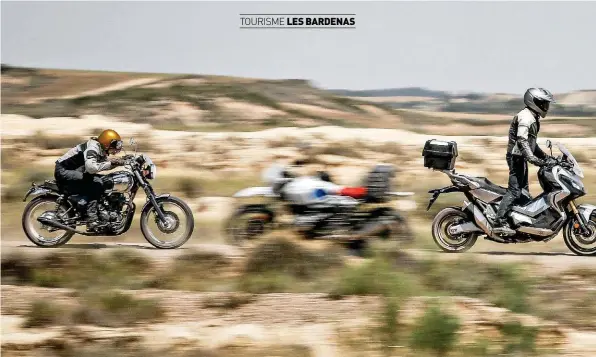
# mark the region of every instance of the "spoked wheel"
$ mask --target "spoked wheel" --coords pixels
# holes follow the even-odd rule
[[[55,247],[60,246],[68,242],[75,233],[50,227],[38,221],[38,218],[43,217],[52,220],[60,221],[61,216],[66,218],[70,217],[66,206],[61,205],[57,208],[56,198],[51,197],[39,197],[32,200],[26,207],[23,213],[22,220],[22,227],[27,237],[30,241],[38,246],[45,247]]]
[[[582,256],[592,256],[596,255],[596,217],[593,215],[587,226],[589,233],[587,234],[583,234],[580,229],[574,227],[575,220],[571,220],[566,226],[563,233],[564,241],[567,246],[574,254]]]
[[[141,230],[146,240],[155,247],[162,249],[171,249],[180,247],[189,240],[192,235],[194,228],[194,217],[191,209],[185,202],[175,197],[156,198],[159,206],[164,214],[164,220],[160,219],[154,206],[148,204],[141,214]]]
[[[264,234],[269,230],[272,217],[270,213],[265,210],[253,209],[237,211],[228,221],[225,228],[226,230],[226,236],[229,243],[234,245],[241,246],[245,245],[247,242],[258,238]]]
[[[450,207],[440,211],[435,217],[432,224],[432,235],[435,242],[444,252],[464,252],[470,249],[476,242],[478,235],[477,233],[463,233],[455,235],[450,233],[450,228],[470,220],[465,213],[458,209]]]

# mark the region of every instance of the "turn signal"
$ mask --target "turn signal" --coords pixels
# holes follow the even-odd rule
[[[580,227],[579,223],[575,223],[574,226],[575,229],[578,229]]]

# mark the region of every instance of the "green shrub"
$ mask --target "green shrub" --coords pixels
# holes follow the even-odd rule
[[[503,324],[500,329],[506,341],[505,351],[504,352],[508,354],[517,352],[530,353],[536,352],[536,339],[538,332],[537,328],[522,325],[519,321],[510,321]]]
[[[448,352],[452,350],[457,340],[457,333],[460,327],[460,323],[458,318],[442,311],[439,306],[434,305],[427,309],[423,316],[419,320],[411,335],[411,345],[414,350],[425,350],[434,352],[438,356],[446,356]]]
[[[6,262],[3,258],[2,271],[2,278],[17,283],[48,287],[75,288],[87,288],[90,282],[99,287],[118,287],[135,288],[141,286],[144,276],[150,276],[150,263],[143,254],[132,251],[122,251],[118,249],[102,256],[86,252],[55,251],[42,257],[28,257],[17,255],[7,257]]]
[[[250,254],[247,258],[244,270],[245,274],[278,273],[284,273],[302,279],[313,278],[323,273],[328,269],[341,266],[342,262],[340,254],[334,250],[328,250],[320,251],[307,249],[287,239],[277,237],[260,244]]]
[[[64,311],[58,306],[47,301],[43,300],[38,300],[33,302],[31,308],[28,312],[25,317],[25,321],[23,327],[27,328],[38,327],[43,327],[57,324],[63,320],[64,315]]]
[[[0,273],[3,284],[15,284],[26,283],[32,281],[34,273],[34,263],[22,253],[13,253],[8,255],[2,256]]]
[[[357,267],[346,267],[342,272],[336,286],[331,293],[332,297],[339,297],[347,295],[379,295],[401,297],[409,296],[416,290],[411,276],[405,273],[395,271],[387,261],[379,258],[375,258],[370,262]]]
[[[399,325],[398,320],[399,308],[399,304],[396,298],[388,297],[385,301],[382,312],[379,317],[380,321],[377,332],[384,351],[388,352],[390,348],[398,343],[399,339]]]
[[[529,300],[535,282],[525,274],[521,267],[513,264],[491,264],[473,259],[461,259],[456,261],[448,262],[436,260],[428,260],[418,264],[416,271],[421,277],[425,286],[434,291],[441,291],[456,295],[477,297],[486,299],[498,306],[506,308],[512,311],[521,313],[528,312],[531,306]]]
[[[148,299],[137,299],[130,295],[114,291],[95,293],[91,292],[84,295],[84,303],[73,315],[74,322],[85,324],[92,324],[101,326],[114,327],[128,326],[140,322],[153,322],[161,320],[165,315],[165,311],[156,300]]]
[[[266,272],[267,273],[257,274],[245,275],[240,278],[239,285],[239,290],[255,294],[261,294],[285,292],[290,292],[296,285],[296,279],[292,276],[284,273]]]
[[[202,291],[207,289],[218,283],[223,284],[227,283],[222,277],[232,265],[231,259],[223,255],[217,253],[211,252],[190,251],[176,257],[169,268],[157,274],[153,274],[145,284],[146,287],[155,288],[180,290]]]

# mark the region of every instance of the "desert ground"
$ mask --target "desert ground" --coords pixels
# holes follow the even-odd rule
[[[271,81],[230,77],[37,70],[2,67],[2,202],[1,211],[2,289],[2,354],[8,356],[275,356],[415,356],[426,355],[475,356],[509,355],[588,356],[596,355],[595,259],[572,255],[559,236],[548,243],[504,245],[481,240],[468,252],[460,254],[439,253],[430,236],[430,220],[441,207],[461,205],[462,197],[445,194],[427,213],[428,190],[449,184],[445,175],[424,168],[421,153],[424,142],[432,138],[457,141],[459,152],[455,170],[490,178],[493,182],[506,186],[505,138],[511,114],[452,112],[390,108],[385,102],[426,102],[428,97],[350,97],[331,94],[304,81]],[[186,200],[195,214],[195,231],[186,245],[176,250],[155,250],[142,238],[136,217],[130,232],[118,238],[74,237],[67,245],[53,249],[38,248],[27,240],[21,229],[22,197],[32,181],[40,182],[52,176],[54,160],[68,149],[106,128],[116,129],[127,140],[132,136],[159,167],[154,186],[158,193],[170,193]],[[414,230],[414,242],[398,249],[373,244],[369,253],[361,258],[332,242],[304,241],[288,231],[273,232],[246,249],[229,245],[221,229],[237,202],[231,196],[241,188],[262,185],[260,173],[273,163],[289,164],[304,158],[309,164],[294,170],[306,174],[325,168],[339,184],[356,185],[376,163],[389,163],[397,166],[396,189],[416,194],[394,203],[407,216]],[[564,143],[583,166],[588,195],[579,202],[596,203],[595,117],[559,115],[544,121],[540,144],[547,138]],[[569,104],[593,105],[593,94],[580,92],[564,95]],[[530,172],[531,192],[536,196],[540,191],[533,167]],[[136,205],[145,203],[142,194]]]

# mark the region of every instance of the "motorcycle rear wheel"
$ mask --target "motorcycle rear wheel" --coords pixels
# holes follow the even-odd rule
[[[53,232],[60,233],[56,237],[48,238],[40,231],[44,230],[50,233],[50,227],[47,227],[36,220],[41,214],[36,217],[32,217],[37,209],[45,205],[49,208],[44,213],[51,213],[56,206],[56,197],[41,196],[34,199],[27,204],[22,216],[22,226],[25,234],[29,240],[37,246],[49,248],[50,247],[57,247],[65,244],[73,237],[74,233],[64,230],[55,229]],[[62,212],[67,212],[67,207],[62,204],[59,208]]]
[[[468,216],[458,208],[454,207],[449,207],[441,210],[434,218],[432,224],[432,233],[433,239],[439,248],[445,252],[454,253],[459,253],[467,251],[475,244],[478,237],[477,233],[460,234],[459,236],[455,237],[448,233],[447,231],[450,226],[462,223],[469,220]]]
[[[247,241],[257,239],[263,235],[268,231],[273,220],[273,215],[269,210],[263,207],[250,207],[246,206],[239,209],[229,218],[225,225],[225,233],[228,243],[233,245],[240,246],[244,245]]]

